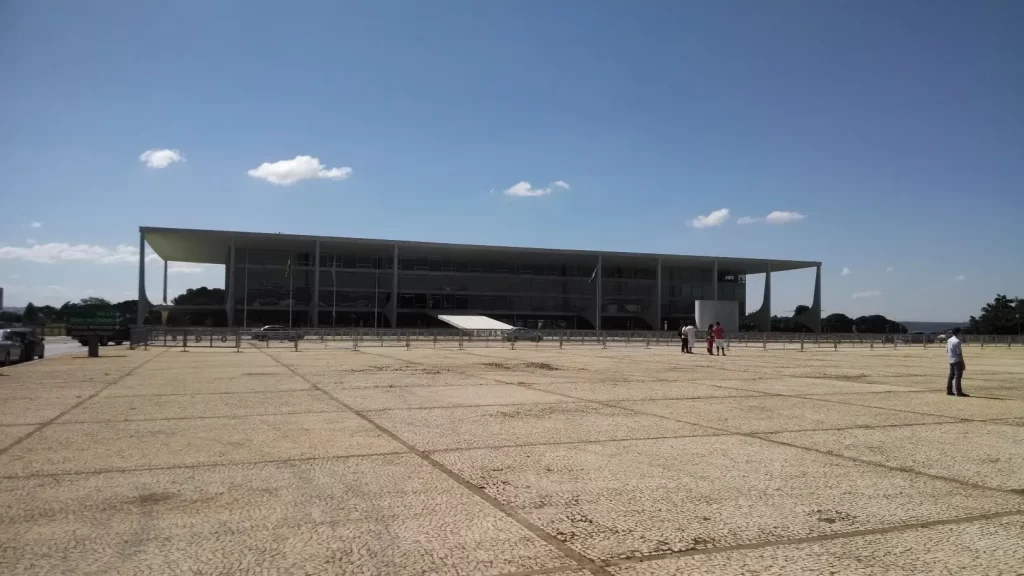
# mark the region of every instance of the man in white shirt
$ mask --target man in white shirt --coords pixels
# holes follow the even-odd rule
[[[952,335],[947,341],[947,356],[949,364],[949,370],[946,391],[946,395],[953,395],[961,397],[968,397],[969,395],[963,392],[961,380],[965,367],[962,351],[962,343],[959,337],[960,332],[960,328],[952,328]]]
[[[684,330],[687,336],[688,342],[688,348],[687,352],[693,355],[693,347],[696,340],[697,329],[693,324],[688,322]]]

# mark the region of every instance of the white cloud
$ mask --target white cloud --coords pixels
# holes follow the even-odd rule
[[[869,298],[878,297],[882,295],[881,291],[877,290],[869,290],[871,291],[859,292],[852,294],[852,299]]]
[[[203,264],[197,264],[181,262],[168,262],[168,274],[194,274],[201,273],[209,267]]]
[[[159,169],[165,168],[175,162],[184,162],[186,158],[176,149],[152,149],[144,152],[140,155],[139,160],[144,163],[150,168]]]
[[[723,209],[716,210],[707,215],[701,215],[696,217],[690,221],[690,225],[696,228],[703,228],[719,226],[728,220],[730,212],[728,208],[721,208]]]
[[[32,222],[30,225],[31,228],[37,229],[42,227],[42,223],[35,221],[36,222]]]
[[[737,219],[737,224],[744,225],[763,222],[770,224],[786,224],[803,220],[806,216],[800,213],[792,211],[781,211],[777,210],[770,212],[767,216],[761,217],[744,216]]]
[[[955,280],[959,281],[963,281],[965,280],[965,276],[964,275],[960,275],[956,277]]]
[[[22,277],[18,274],[11,274],[9,277],[10,279],[15,280],[19,279]]]
[[[26,240],[26,244],[33,245],[33,244],[37,244],[37,240],[33,238],[27,238]]]
[[[843,276],[847,276],[851,274],[851,269],[848,267],[844,266],[841,271],[841,275]]]
[[[797,212],[789,211],[780,211],[776,210],[768,214],[765,218],[765,222],[772,224],[785,224],[799,221],[805,218],[805,215]]]
[[[503,195],[518,197],[536,197],[548,195],[555,191],[556,187],[565,190],[570,189],[570,185],[562,180],[553,181],[547,188],[534,188],[528,181],[522,181],[503,191]]]
[[[895,271],[895,267],[891,266],[890,266],[886,268],[886,272],[891,272]]]
[[[0,246],[0,260],[19,260],[42,263],[69,262],[92,262],[104,264],[115,263],[129,263],[138,261],[138,248],[127,245],[119,245],[114,248],[110,248],[96,245],[59,243],[48,243],[46,244],[35,244],[28,247],[12,246]]]
[[[263,163],[258,167],[247,172],[249,176],[265,180],[274,184],[289,186],[305,179],[321,179],[344,180],[350,177],[352,171],[351,167],[327,168],[317,158],[305,155],[289,160],[283,160],[271,163]]]

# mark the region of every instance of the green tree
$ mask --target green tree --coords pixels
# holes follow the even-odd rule
[[[26,324],[37,324],[40,320],[40,316],[39,311],[35,305],[30,301],[26,306],[22,313],[23,321]]]
[[[842,313],[833,313],[824,318],[822,322],[822,329],[827,332],[844,333],[850,333],[854,331],[856,325],[855,320]]]
[[[100,305],[111,306],[112,304],[110,301],[103,298],[97,297],[87,297],[81,299],[79,303],[81,305]]]
[[[1024,320],[1024,298],[1010,298],[1002,294],[997,294],[994,300],[982,307],[981,314],[977,317],[971,316],[969,320],[970,331],[977,334],[1017,334],[1019,330],[1018,322]]]

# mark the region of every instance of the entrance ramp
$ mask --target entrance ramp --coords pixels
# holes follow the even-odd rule
[[[438,314],[436,317],[440,320],[460,330],[510,330],[515,327],[482,315],[450,315]]]

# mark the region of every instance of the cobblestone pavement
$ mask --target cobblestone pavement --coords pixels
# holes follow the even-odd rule
[[[943,349],[735,350],[728,357],[682,356],[675,348],[519,346],[455,350],[365,346],[358,352],[304,342],[299,352],[284,348],[113,350],[97,360],[74,354],[0,369],[0,574],[237,574],[658,576],[680,574],[1024,574],[1024,349],[969,347],[965,388],[973,398],[952,398],[944,395],[946,368]]]

